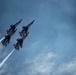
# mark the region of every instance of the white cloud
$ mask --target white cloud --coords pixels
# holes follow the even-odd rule
[[[71,61],[59,66],[57,70],[58,71],[56,71],[52,74],[57,75],[76,75],[76,58],[72,60]]]
[[[25,75],[29,74],[27,75],[38,75],[36,74],[43,75],[49,75],[53,70],[54,62],[50,61],[53,59],[58,55],[53,54],[55,53],[47,52],[49,53],[44,53],[40,54],[34,58],[30,60],[25,61],[26,63],[24,64],[32,64],[28,66],[30,66],[28,71],[25,73],[25,71],[22,71],[17,74],[20,75],[21,74],[22,75],[26,74]]]
[[[9,73],[6,75],[15,75],[10,73]]]
[[[54,63],[45,62],[43,63],[38,63],[36,66],[36,64],[32,66],[31,71],[30,70],[29,75],[37,75],[35,74],[44,75],[49,75],[51,71],[52,72],[53,71],[53,67]]]
[[[39,54],[33,61],[33,63],[31,67],[31,72],[28,74],[31,75],[29,74],[34,75],[38,74],[42,75],[46,75],[50,74],[51,71],[52,73],[54,62],[50,62],[53,57],[53,60],[55,56],[56,58],[56,55],[50,52],[47,53],[41,54]]]
[[[8,69],[7,63],[5,64],[4,65],[1,69],[0,67],[0,75],[1,75],[7,71],[7,67]]]
[[[44,53],[40,54],[34,58],[30,60],[29,59],[24,63],[29,65],[28,68],[29,69],[24,69],[24,70],[18,73],[18,75],[76,75],[76,60],[75,56],[72,60],[65,63],[60,64],[57,66],[55,65],[57,65],[55,61],[53,60],[57,58],[57,55],[51,52],[47,52],[49,53]]]

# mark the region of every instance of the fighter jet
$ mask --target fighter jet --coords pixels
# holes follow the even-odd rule
[[[1,41],[2,45],[6,47],[8,43],[9,45],[10,41],[11,36],[9,35],[5,35],[5,38]]]
[[[22,18],[21,20],[16,23],[17,24],[11,25],[10,26],[9,30],[7,30],[7,34],[9,35],[13,35],[16,31],[17,29],[16,28],[19,24],[20,22],[21,24]]]
[[[20,46],[22,48],[23,43],[24,39],[28,36],[29,32],[27,33],[26,34],[26,35],[19,39],[17,39],[17,43],[15,45],[14,43],[14,48],[17,50],[19,50]]]
[[[21,37],[25,36],[28,31],[28,30],[32,24],[33,24],[35,20],[34,20],[26,26],[21,27],[23,28],[21,32],[19,32],[19,33]]]

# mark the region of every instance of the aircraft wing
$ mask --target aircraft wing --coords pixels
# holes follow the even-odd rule
[[[26,35],[26,34],[25,30],[23,30],[20,32],[19,33],[21,37]]]
[[[29,33],[28,31],[22,38],[23,42],[25,40]]]

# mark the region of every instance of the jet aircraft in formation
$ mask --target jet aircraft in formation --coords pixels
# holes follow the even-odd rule
[[[9,30],[7,30],[7,34],[12,36],[16,31],[17,30],[16,27],[21,23],[22,19],[21,20],[16,23],[17,24],[11,25],[10,26]]]
[[[14,45],[15,49],[18,50],[19,50],[20,46],[22,49],[23,45],[23,42],[28,35],[29,33],[30,32],[26,33],[26,35],[19,39],[17,39],[17,43],[15,44]]]
[[[7,35],[5,35],[5,37],[1,42],[3,46],[7,46],[8,43],[9,45],[10,39],[12,36],[12,34],[13,36],[17,29],[15,28],[21,23],[22,19],[19,21],[15,24],[14,25],[10,25],[9,31],[8,29],[7,31]]]
[[[21,32],[19,32],[19,33],[21,37],[20,39],[17,39],[17,43],[15,45],[14,43],[14,48],[17,50],[19,50],[21,46],[22,49],[23,41],[25,40],[29,33],[28,31],[29,27],[33,24],[35,20],[34,20],[26,26],[21,27],[23,28]],[[13,36],[17,29],[15,28],[21,23],[22,19],[21,20],[16,23],[17,24],[11,25],[10,26],[9,30],[7,30],[7,35],[5,35],[5,37],[1,42],[3,46],[8,46],[6,45],[10,43],[10,38],[11,40],[12,34]]]
[[[28,31],[28,30],[32,24],[33,24],[35,20],[34,20],[26,26],[21,27],[23,28],[21,32],[19,32],[19,33],[21,37],[25,36]]]

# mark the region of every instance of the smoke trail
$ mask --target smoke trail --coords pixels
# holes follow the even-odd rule
[[[0,43],[4,38],[4,36],[1,40],[0,38]]]
[[[0,64],[0,68],[1,68],[11,55],[14,51],[16,49],[13,49],[7,56]]]

